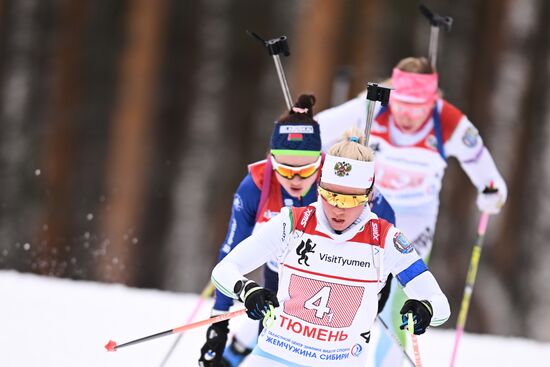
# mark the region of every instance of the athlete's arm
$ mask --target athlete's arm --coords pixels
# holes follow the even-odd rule
[[[426,270],[412,279],[405,285],[404,290],[406,294],[410,299],[427,300],[432,307],[433,313],[430,325],[433,326],[438,326],[444,323],[450,317],[450,307],[447,298],[441,290],[436,280],[429,270]]]
[[[484,189],[492,184],[493,188],[498,190],[498,195],[501,202],[500,205],[504,204],[507,197],[507,187],[505,182],[497,168],[493,159],[474,125],[468,120],[466,116],[463,116],[450,138],[445,144],[445,151],[448,155],[456,157],[459,161],[461,166],[477,189],[478,193],[482,193]]]
[[[261,192],[259,188],[254,183],[251,176],[247,175],[240,184],[234,196],[228,231],[225,239],[220,248],[218,262],[220,261],[236,246],[251,234],[255,225],[255,221],[258,204],[260,200]],[[225,295],[216,289],[216,293],[215,302],[213,308],[213,314],[216,314],[228,311],[233,304],[233,299]]]
[[[430,325],[437,326],[445,322],[450,317],[450,307],[447,299],[441,290],[437,282],[423,261],[414,250],[413,246],[399,230],[392,228],[388,232],[386,237],[384,259],[384,266],[389,268],[385,272],[392,273],[403,287],[406,294],[409,298],[429,302],[433,310],[433,315]]]
[[[236,299],[237,297],[233,290],[237,281],[245,279],[244,275],[249,273],[269,260],[273,254],[279,252],[288,241],[292,226],[291,210],[288,208],[283,208],[279,214],[273,218],[252,235],[243,241],[220,262],[213,270],[211,279],[218,290],[227,296]]]

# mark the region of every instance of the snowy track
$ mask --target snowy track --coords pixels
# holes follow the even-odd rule
[[[82,366],[158,366],[176,337],[170,336],[128,347],[116,352],[108,352],[103,348],[109,339],[115,340],[118,344],[147,335],[182,325],[193,308],[198,296],[128,288],[123,286],[49,278],[0,270],[0,366],[39,366],[43,367]],[[550,359],[550,343],[540,343],[523,339],[465,334],[461,342],[457,366],[547,366]],[[424,366],[448,366],[454,334],[451,330],[431,330],[424,336],[418,337]],[[203,342],[205,328],[185,333],[167,366],[195,367],[199,349]],[[211,302],[207,302],[199,314],[200,319],[208,317]]]

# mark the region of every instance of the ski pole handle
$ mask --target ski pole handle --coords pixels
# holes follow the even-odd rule
[[[257,34],[253,32],[246,30],[247,34],[261,42],[267,49],[269,54],[273,59],[278,76],[281,87],[285,100],[288,110],[292,108],[293,104],[292,99],[282,64],[280,58],[280,54],[283,54],[285,57],[290,55],[287,36],[283,36],[267,40],[265,40]]]
[[[443,29],[448,32],[450,31],[452,26],[453,20],[450,16],[442,16],[438,14],[434,13],[428,9],[425,5],[421,4],[419,7],[421,12],[428,20],[431,26],[430,29],[429,52],[429,59],[432,66],[435,69],[437,61],[437,54],[438,44],[439,30]]]
[[[242,315],[246,313],[246,309],[243,309],[235,311],[226,313],[221,315],[185,325],[137,339],[118,345],[115,341],[111,340],[104,346],[108,351],[115,351],[121,348],[136,344],[161,337],[178,333],[192,329],[231,319]]]
[[[391,90],[391,88],[382,87],[375,83],[370,83],[369,81],[367,88],[367,117],[364,134],[365,136],[365,145],[368,146],[368,144],[372,122],[374,118],[374,114],[375,104],[377,101],[381,102],[382,106],[386,106],[388,104]]]
[[[420,3],[419,7],[421,14],[425,16],[430,23],[430,25],[435,27],[442,28],[448,32],[451,30],[453,22],[453,18],[449,16],[442,16],[436,13],[434,13],[424,5]]]

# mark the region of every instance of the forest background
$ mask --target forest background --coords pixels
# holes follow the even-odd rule
[[[320,0],[295,1],[239,0],[0,0],[0,268],[57,277],[122,283],[130,286],[199,293],[208,281],[227,228],[233,193],[246,172],[247,164],[264,158],[273,121],[286,109],[272,61],[259,44],[244,33],[249,29],[267,38],[288,35],[291,55],[282,60],[293,96],[310,91],[318,97],[317,112],[361,93],[367,82],[387,79],[393,66],[404,56],[428,56],[429,25],[414,1]],[[444,96],[466,113],[479,129],[509,187],[508,202],[499,216],[491,217],[467,327],[468,331],[521,336],[550,342],[550,247],[549,148],[550,126],[550,2],[542,0],[434,0],[423,3],[437,13],[454,17],[452,32],[440,32],[438,71]],[[441,197],[441,207],[430,266],[451,301],[453,317],[445,326],[454,328],[479,219],[474,189],[456,161],[450,160]]]

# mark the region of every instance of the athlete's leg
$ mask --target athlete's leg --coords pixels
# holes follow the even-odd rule
[[[237,328],[236,328],[230,344],[225,348],[223,357],[230,367],[234,367],[239,366],[245,357],[251,353],[257,342],[258,330],[258,321],[247,318],[240,320],[241,322]]]

